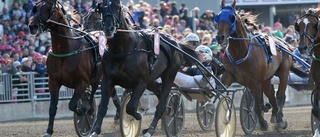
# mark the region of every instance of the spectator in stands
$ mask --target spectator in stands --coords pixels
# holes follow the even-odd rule
[[[9,58],[11,59],[7,59],[7,64],[1,68],[1,71],[2,73],[15,74],[17,73],[17,69],[14,67],[13,66],[13,59]]]
[[[177,15],[179,15],[179,12],[177,8],[177,4],[174,0],[172,3],[171,1],[171,11],[170,15],[172,16]]]
[[[160,13],[161,17],[165,17],[167,15],[166,10],[165,10],[167,6],[165,2],[163,1],[161,1],[160,4]]]
[[[180,19],[182,19],[187,20],[188,14],[188,8],[187,8],[185,3],[183,3],[182,2],[181,7],[179,10],[179,15]]]
[[[44,75],[47,71],[47,68],[45,64],[43,64],[43,57],[42,57],[43,55],[37,52],[36,52],[34,56],[33,57],[34,62],[32,63],[31,68],[34,71],[38,73],[39,73],[38,77],[44,77]],[[36,90],[36,93],[43,93],[46,91],[43,89],[38,89],[40,90]],[[44,95],[39,95],[36,97],[40,98],[47,97]],[[35,88],[44,88],[44,85],[40,85]],[[34,82],[39,82],[41,83],[45,81],[43,80],[37,80]]]
[[[2,15],[1,15],[4,21],[8,21],[11,20],[11,16],[10,16],[8,7],[3,7],[2,11]]]
[[[80,1],[82,0],[75,0],[75,2],[74,9],[78,11],[81,15],[83,17],[85,14],[86,16],[86,8],[82,2]]]
[[[22,63],[22,68],[20,69],[24,72],[32,72],[31,66],[31,62],[29,58],[28,57],[24,57],[23,59],[22,57],[21,65]]]
[[[15,84],[28,83],[29,81],[28,77],[25,74],[22,70],[22,66],[20,62],[19,61],[15,61],[13,64],[13,65],[17,70],[17,71],[16,75],[12,75],[12,78],[16,78],[19,80],[13,80],[12,83]],[[17,96],[18,94],[28,94],[28,90],[19,91],[18,89],[25,89],[29,86],[23,85],[19,85],[17,86],[13,86],[12,92],[13,96],[14,97],[17,99],[24,99],[28,98],[28,96]],[[15,97],[16,95],[17,97]]]
[[[284,36],[282,32],[282,24],[280,22],[276,22],[274,25],[274,35],[282,39],[284,38]]]

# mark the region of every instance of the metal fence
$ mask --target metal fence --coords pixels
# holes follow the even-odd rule
[[[0,77],[0,103],[17,103],[22,102],[43,101],[50,100],[50,95],[48,85],[48,76],[46,73],[44,76],[40,76],[38,73],[34,72],[27,72],[29,73],[15,74],[17,75],[7,74],[1,74]],[[59,99],[69,99],[73,96],[74,89],[68,88],[64,86],[63,85],[60,89],[59,94]],[[123,88],[116,86],[116,90],[118,95],[122,95],[123,91]],[[20,76],[22,75],[28,78],[28,82],[20,82]],[[100,97],[100,85],[96,93],[95,97]]]

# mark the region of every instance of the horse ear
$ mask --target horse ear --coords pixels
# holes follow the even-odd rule
[[[232,4],[232,6],[235,10],[236,6],[236,0],[234,0]]]
[[[98,12],[101,8],[101,2],[100,2],[98,3],[97,4],[95,10],[95,12]]]
[[[220,6],[221,10],[223,6],[224,8],[225,4],[225,0],[221,0],[221,6],[220,4],[221,8]]]

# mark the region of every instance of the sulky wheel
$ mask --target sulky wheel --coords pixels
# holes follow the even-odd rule
[[[314,134],[316,130],[319,126],[319,122],[320,122],[318,118],[316,117],[311,113],[311,123],[312,133]]]
[[[197,101],[196,108],[197,119],[200,126],[204,131],[207,131],[211,129],[214,121],[214,117],[215,113],[214,114],[215,109],[214,104],[211,102],[201,102]]]
[[[87,106],[85,105],[89,104],[89,106],[93,106],[91,108],[89,107],[87,111],[82,115],[81,116],[75,113],[74,114],[74,122],[75,130],[78,136],[80,137],[84,136],[88,136],[90,133],[93,127],[93,125],[96,119],[96,114],[97,110],[96,101],[94,97],[93,100],[92,105],[90,105],[89,101],[90,99],[91,91],[89,91],[87,90],[83,96],[79,99],[78,104],[77,103],[78,108],[82,106]]]
[[[125,92],[122,97],[121,99],[122,101],[120,116],[120,129],[122,137],[138,137],[141,129],[141,120],[135,120],[135,118],[130,115],[129,116],[126,112],[126,106],[130,100],[131,96],[131,94]],[[141,105],[139,102],[139,107],[140,109]]]
[[[230,98],[228,97],[222,97],[219,102],[217,106],[216,113],[215,122],[216,136],[219,137],[233,137],[235,136],[236,128],[236,114],[235,107]]]
[[[167,136],[168,137],[179,137],[182,135],[182,131],[184,127],[185,113],[184,109],[184,105],[183,100],[180,93],[178,92],[171,92],[169,96],[168,97],[166,109],[162,117],[162,123]]]
[[[243,95],[241,99],[240,108],[240,121],[242,128],[244,132],[244,133],[248,134],[252,134],[252,133],[256,128],[258,122],[258,118],[254,110],[255,104],[254,98],[250,92],[249,89],[246,88],[243,93]]]

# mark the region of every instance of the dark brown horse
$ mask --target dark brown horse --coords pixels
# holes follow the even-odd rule
[[[53,128],[54,118],[56,114],[60,87],[63,85],[67,87],[76,89],[69,103],[69,109],[81,116],[85,114],[90,114],[94,112],[94,107],[90,104],[92,104],[95,92],[100,82],[102,75],[101,63],[100,62],[101,58],[98,54],[98,46],[89,36],[86,32],[79,31],[71,26],[80,26],[80,15],[76,13],[74,9],[69,5],[64,4],[56,0],[44,0],[37,3],[33,10],[34,15],[29,25],[30,30],[32,34],[36,34],[46,30],[50,30],[52,41],[52,50],[49,55],[47,60],[47,64],[49,79],[49,87],[51,98],[50,97],[49,119],[49,123],[45,136],[51,136],[53,133]],[[92,88],[89,105],[85,106],[77,106],[79,98],[82,97],[86,89],[90,84]],[[118,110],[120,110],[120,105],[117,103]],[[114,102],[120,102],[118,98],[118,100]],[[118,97],[114,94],[115,98]]]
[[[301,53],[306,53],[313,56],[313,60],[311,64],[311,74],[312,78],[315,83],[315,87],[313,91],[312,114],[319,119],[320,117],[319,96],[320,98],[320,70],[319,72],[320,64],[320,11],[319,7],[318,9],[310,8],[312,9],[307,10],[301,17],[297,19],[295,24],[295,28],[299,33],[300,35],[299,50]],[[316,132],[319,132],[319,128],[318,126],[318,131]]]
[[[279,128],[286,128],[287,122],[283,120],[283,112],[282,112],[285,101],[285,92],[288,80],[289,71],[292,64],[292,59],[289,55],[277,50],[276,55],[269,56],[268,50],[266,46],[266,41],[259,35],[254,35],[250,28],[250,17],[241,17],[236,10],[236,0],[230,5],[225,5],[225,0],[221,0],[221,5],[222,9],[219,14],[215,16],[215,21],[218,22],[218,30],[216,38],[217,38],[219,44],[227,45],[225,56],[223,60],[226,70],[222,77],[222,82],[227,86],[234,82],[236,82],[249,88],[252,94],[255,98],[255,111],[259,119],[259,122],[262,130],[267,130],[268,126],[262,115],[263,105],[263,92],[268,98],[273,108],[272,111],[272,117],[271,122],[277,122]],[[278,76],[280,80],[277,96],[274,95],[275,91],[271,83],[271,79],[274,75]],[[281,46],[285,46],[278,41],[277,44]]]
[[[104,76],[102,83],[102,96],[94,129],[93,130],[92,136],[96,136],[101,133],[101,127],[103,119],[106,113],[110,95],[112,94],[112,86],[119,85],[127,89],[132,89],[131,99],[126,107],[127,113],[136,119],[141,121],[142,117],[137,111],[139,101],[143,93],[146,88],[154,92],[159,99],[154,118],[148,129],[143,130],[144,135],[152,135],[155,131],[155,129],[159,120],[162,116],[166,108],[166,100],[171,90],[176,74],[185,60],[183,54],[177,51],[184,47],[182,47],[171,37],[161,33],[160,34],[161,39],[160,44],[160,52],[157,56],[153,50],[153,43],[154,33],[149,34],[143,31],[139,31],[132,29],[131,25],[126,16],[127,15],[119,0],[106,0],[98,5],[96,11],[103,16],[102,17],[103,27],[102,28],[106,35],[108,42],[108,48],[105,52],[102,59],[103,71]],[[150,89],[150,87],[155,87],[155,80],[160,77],[163,83],[154,89]],[[193,50],[189,49],[190,52],[195,53]],[[196,54],[192,56],[196,58]]]

